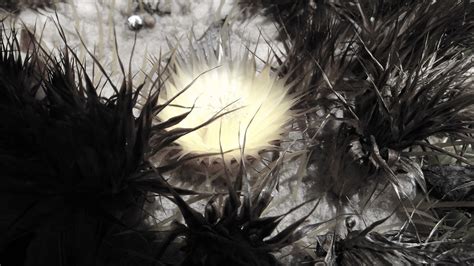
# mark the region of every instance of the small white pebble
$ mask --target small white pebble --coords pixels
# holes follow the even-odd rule
[[[140,30],[143,26],[143,20],[140,16],[136,15],[133,15],[128,18],[128,25],[131,30]]]

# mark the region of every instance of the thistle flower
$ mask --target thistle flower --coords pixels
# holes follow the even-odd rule
[[[273,141],[280,139],[286,125],[292,116],[291,108],[295,102],[295,98],[288,95],[285,79],[279,79],[271,73],[271,68],[268,63],[259,74],[256,70],[255,57],[246,52],[240,57],[232,57],[219,51],[212,51],[203,48],[194,50],[188,57],[181,55],[176,58],[173,69],[159,101],[162,103],[170,101],[170,105],[157,116],[164,121],[179,114],[187,116],[174,127],[187,128],[196,128],[196,130],[179,138],[176,142],[182,147],[182,154],[218,154],[223,151],[226,160],[236,159],[238,162],[242,153],[256,157],[259,151],[274,147]]]

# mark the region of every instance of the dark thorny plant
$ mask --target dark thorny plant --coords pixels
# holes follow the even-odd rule
[[[347,107],[349,111],[344,122],[355,130],[366,159],[372,164],[388,173],[389,180],[396,185],[397,181],[395,175],[399,173],[409,173],[424,188],[423,176],[417,164],[401,153],[408,149],[417,146],[456,157],[459,161],[470,164],[467,160],[438,148],[428,141],[429,137],[449,136],[471,142],[472,127],[474,123],[471,109],[474,105],[473,82],[469,74],[474,64],[467,44],[474,41],[471,32],[474,28],[474,6],[464,1],[447,1],[435,3],[422,2],[411,6],[404,6],[392,12],[371,14],[372,7],[365,7],[358,5],[357,11],[352,11],[348,8],[339,8],[339,13],[353,25],[355,38],[351,45],[355,55],[351,71],[357,80],[353,83],[349,81],[349,91],[353,92],[354,97]]]
[[[281,64],[297,85],[297,90],[305,90],[307,97],[302,103],[308,111],[305,120],[301,123],[309,140],[310,155],[309,164],[315,164],[317,170],[313,177],[321,187],[321,191],[328,191],[342,201],[372,184],[371,180],[381,181],[375,176],[384,176],[394,187],[400,198],[405,198],[405,192],[399,185],[401,176],[405,175],[427,192],[422,167],[429,167],[427,157],[412,158],[413,150],[420,150],[427,153],[453,157],[460,166],[473,164],[460,153],[450,152],[436,144],[443,136],[466,145],[472,144],[474,98],[472,72],[474,65],[472,50],[474,39],[474,3],[470,1],[387,1],[340,1],[303,1],[259,1],[249,6],[265,8],[264,13],[277,22],[287,50],[286,57],[281,59]],[[437,254],[452,253],[456,250],[465,250],[464,238],[459,235],[449,239],[435,229],[438,236],[420,233],[419,223],[411,233],[416,236],[417,244],[368,230],[350,235],[333,246],[334,255],[344,259],[346,264],[361,264],[386,263],[392,258],[402,258],[406,264],[435,262],[427,259],[431,256],[456,263],[456,254],[450,258]],[[443,215],[434,217],[435,224],[443,222]],[[471,227],[460,231],[472,236]],[[472,256],[472,251],[463,252],[467,257]],[[452,202],[449,206],[455,207],[457,202]],[[472,186],[472,181],[462,187]]]
[[[169,236],[170,242],[180,237],[184,237],[182,249],[183,256],[178,265],[200,265],[204,266],[223,265],[278,265],[279,263],[273,253],[278,251],[304,237],[306,233],[316,228],[319,224],[313,224],[302,226],[312,212],[297,220],[278,232],[275,231],[282,220],[297,209],[315,200],[308,201],[296,207],[281,215],[262,217],[262,213],[266,210],[272,198],[272,192],[277,181],[274,170],[263,178],[262,185],[253,189],[252,193],[243,188],[248,187],[245,183],[245,171],[241,169],[240,174],[232,186],[228,181],[228,195],[222,200],[222,195],[216,195],[209,200],[204,210],[204,215],[192,208],[182,197],[175,193],[173,199],[175,203],[179,208],[184,220],[184,224],[177,222]],[[313,211],[319,205],[315,204]]]
[[[316,141],[313,146],[321,155],[316,157],[328,163],[319,163],[320,176],[326,176],[330,188],[335,194],[343,196],[356,192],[377,169],[383,169],[390,181],[396,186],[398,173],[409,173],[424,187],[423,177],[419,166],[402,152],[418,147],[455,157],[461,162],[468,163],[464,158],[446,151],[427,141],[431,137],[449,136],[468,143],[472,142],[472,108],[474,101],[472,89],[473,81],[469,72],[473,65],[471,46],[474,42],[472,34],[474,27],[474,4],[467,1],[448,1],[348,1],[314,1],[288,2],[282,1],[269,5],[268,10],[273,10],[271,15],[283,18],[279,20],[282,30],[288,29],[288,53],[282,64],[293,71],[299,89],[307,90],[306,108],[309,110],[305,124],[308,133],[318,132],[319,136],[308,136]],[[324,128],[318,129],[319,123],[313,123],[326,115],[330,117]],[[344,173],[343,169],[365,168],[358,179],[352,170]],[[298,6],[306,4],[313,12],[302,11]],[[334,167],[338,162],[323,158],[341,158],[339,167]],[[296,28],[305,34],[291,34],[291,28]],[[289,5],[293,8],[279,10],[279,5]],[[346,136],[347,141],[332,137],[338,135]]]
[[[435,224],[427,229],[427,235],[421,238],[414,230],[375,231],[376,227],[385,222],[387,218],[375,222],[363,230],[352,231],[344,238],[329,236],[318,243],[316,248],[317,260],[337,265],[391,265],[395,263],[401,265],[419,265],[424,264],[441,265],[470,265],[474,260],[472,256],[474,249],[474,225],[471,217],[459,212],[454,211],[447,214]],[[325,242],[332,242],[326,246]]]
[[[67,42],[62,28],[58,25],[58,30],[64,42],[64,50],[58,52],[59,56],[49,55],[36,41],[30,50],[21,52],[20,43],[14,29],[1,28],[0,65],[0,167],[2,172],[0,179],[0,265],[120,265],[138,265],[159,264],[154,258],[150,244],[152,240],[152,232],[145,234],[144,219],[147,215],[143,207],[150,193],[166,193],[168,187],[157,176],[148,162],[148,158],[168,145],[184,132],[164,131],[168,127],[179,121],[179,117],[159,124],[152,123],[156,114],[166,106],[156,104],[161,83],[158,78],[153,84],[153,89],[139,107],[137,102],[144,84],[133,85],[130,70],[127,75],[120,61],[123,77],[122,82],[118,88],[90,52],[91,57],[102,72],[104,83],[94,85],[85,68]],[[109,86],[113,91],[112,97],[104,98],[100,93],[103,86]],[[159,145],[150,145],[151,140]],[[180,194],[185,191],[176,189]]]

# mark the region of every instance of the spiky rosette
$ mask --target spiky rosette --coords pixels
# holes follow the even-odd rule
[[[113,247],[107,240],[113,234],[123,230],[142,226],[144,216],[143,205],[149,192],[161,193],[167,190],[160,179],[156,179],[147,160],[150,153],[158,152],[160,147],[151,148],[149,143],[152,138],[164,147],[177,136],[174,132],[166,133],[166,124],[152,126],[152,120],[160,109],[156,105],[158,96],[156,91],[149,95],[137,116],[133,115],[143,83],[134,89],[129,73],[118,89],[113,83],[108,83],[115,92],[109,99],[98,95],[98,85],[94,85],[74,53],[68,45],[60,27],[60,34],[64,39],[66,47],[58,59],[54,57],[45,58],[40,72],[32,58],[40,58],[40,51],[35,49],[25,58],[20,56],[16,34],[5,37],[0,48],[0,113],[2,122],[0,126],[0,165],[2,169],[0,210],[3,216],[0,226],[0,247],[2,263],[16,263],[54,265],[94,265],[100,257],[104,242]],[[15,257],[18,252],[25,252],[23,256]],[[104,71],[104,77],[110,82],[110,79]],[[140,257],[134,253],[129,257]]]
[[[173,64],[169,80],[166,84],[160,102],[170,101],[170,106],[161,112],[157,117],[162,120],[166,120],[178,114],[186,114],[185,118],[180,121],[175,127],[188,128],[196,128],[193,132],[182,137],[176,141],[182,148],[181,155],[189,154],[213,154],[214,158],[221,158],[220,152],[224,152],[224,158],[229,161],[233,159],[239,161],[243,154],[257,158],[260,151],[274,148],[274,142],[280,139],[286,125],[292,117],[291,109],[296,99],[289,95],[284,79],[280,79],[271,73],[268,63],[259,74],[255,66],[255,57],[249,54],[247,50],[236,58],[221,49],[214,50],[201,47],[197,47],[188,54],[182,53],[177,55]]]
[[[285,64],[291,66],[300,65],[301,72],[309,72],[306,79],[302,79],[302,89],[310,91],[302,102],[320,113],[308,113],[308,123],[311,127],[321,114],[327,116],[326,127],[315,130],[320,136],[308,136],[317,141],[314,147],[320,152],[341,161],[319,164],[320,178],[325,179],[335,194],[345,195],[357,192],[359,187],[366,184],[367,177],[377,175],[376,170],[383,169],[391,183],[398,184],[396,174],[408,173],[424,187],[423,177],[419,166],[409,159],[400,157],[400,153],[406,149],[420,145],[424,148],[451,155],[462,161],[467,161],[425,142],[428,137],[447,135],[470,142],[473,122],[472,113],[474,98],[471,90],[473,80],[469,78],[473,63],[468,46],[473,40],[471,32],[474,24],[472,14],[473,4],[466,1],[418,2],[414,5],[396,4],[392,1],[376,1],[371,5],[357,1],[327,3],[323,1],[317,3],[316,12],[304,21],[319,21],[314,24],[303,24],[309,33],[302,36],[292,36],[289,41],[294,50],[290,52]],[[340,132],[342,139],[334,138],[330,132]],[[320,36],[317,40],[308,36]],[[366,169],[355,172],[350,169]],[[314,157],[324,159],[325,155]]]
[[[387,220],[383,219],[372,224],[362,231],[352,231],[344,238],[333,239],[330,237],[326,240],[331,242],[326,251],[322,244],[318,244],[316,251],[320,257],[324,257],[325,261],[335,265],[371,265],[376,264],[384,265],[398,263],[405,265],[434,264],[472,264],[473,240],[470,236],[472,233],[472,221],[464,215],[452,215],[452,218],[445,217],[441,219],[428,230],[424,234],[420,231],[402,229],[398,231],[376,232],[375,228]]]
[[[284,247],[304,237],[307,232],[317,227],[319,225],[308,225],[302,228],[298,229],[306,220],[318,205],[317,203],[311,212],[289,225],[278,233],[273,234],[277,227],[282,220],[297,209],[313,200],[304,203],[290,210],[285,214],[274,216],[262,217],[262,213],[268,206],[272,198],[271,192],[277,181],[276,177],[273,173],[263,178],[269,182],[261,182],[265,185],[255,189],[253,195],[247,194],[241,196],[235,191],[242,191],[243,177],[237,177],[233,186],[228,185],[229,194],[219,207],[216,200],[217,196],[211,199],[206,206],[204,215],[193,209],[176,193],[174,199],[182,214],[185,224],[178,224],[171,236],[170,241],[180,236],[184,236],[184,256],[179,265],[206,265],[210,266],[227,264],[239,266],[250,265],[278,265],[278,261],[272,253],[280,251]]]
[[[424,188],[423,176],[419,167],[407,158],[400,157],[400,152],[417,145],[440,152],[444,152],[425,141],[428,137],[446,135],[456,138],[470,138],[466,134],[472,133],[473,120],[471,111],[474,104],[474,96],[470,90],[473,84],[468,75],[474,64],[463,44],[472,42],[472,37],[467,34],[474,26],[474,17],[465,11],[465,3],[454,1],[450,5],[421,3],[415,8],[403,7],[393,15],[386,17],[380,14],[380,23],[376,20],[373,27],[384,27],[392,30],[387,32],[385,37],[393,41],[383,43],[378,35],[366,26],[357,36],[358,54],[357,59],[362,75],[367,81],[351,87],[358,91],[354,101],[353,113],[347,116],[355,116],[354,122],[357,133],[362,136],[360,143],[376,166],[388,172],[392,183],[396,184],[395,172],[405,172],[413,175]],[[367,11],[363,10],[357,13],[363,17]],[[462,16],[453,18],[453,13]],[[422,35],[412,35],[424,31]],[[453,155],[462,161],[467,161]],[[411,10],[406,13],[397,13]],[[472,4],[468,10],[473,8]]]

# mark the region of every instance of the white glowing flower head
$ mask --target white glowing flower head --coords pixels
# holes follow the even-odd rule
[[[285,79],[280,79],[271,73],[270,66],[266,65],[259,74],[256,70],[255,57],[246,52],[243,56],[233,58],[225,55],[216,56],[214,52],[203,50],[196,50],[187,58],[179,56],[175,60],[170,76],[160,97],[159,102],[164,103],[182,92],[164,110],[159,113],[159,119],[163,121],[192,110],[187,117],[174,127],[177,128],[194,128],[225,112],[231,111],[207,125],[179,138],[176,142],[182,147],[182,154],[220,153],[222,148],[225,159],[240,159],[243,151],[245,155],[256,157],[259,151],[272,148],[272,142],[280,139],[285,127],[291,119],[292,113],[290,109],[294,104],[296,100],[288,94],[288,88],[285,84]]]

